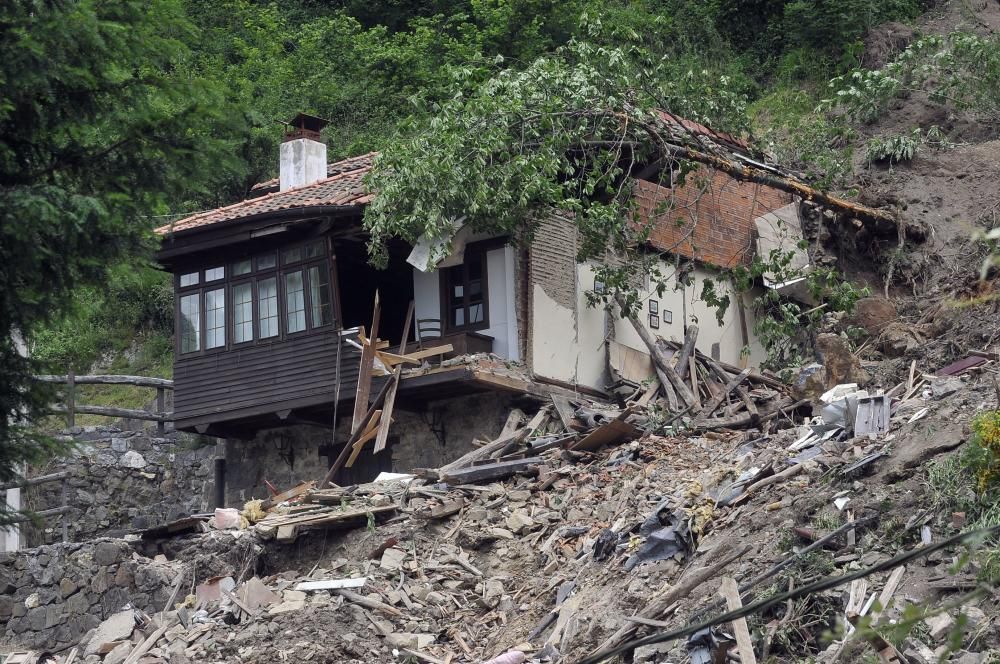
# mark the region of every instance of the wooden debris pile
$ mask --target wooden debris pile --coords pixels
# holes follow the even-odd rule
[[[659,398],[660,409],[669,414],[668,422],[683,421],[691,428],[698,430],[737,429],[757,426],[807,403],[792,399],[785,384],[777,378],[712,359],[695,349],[699,328],[693,324],[686,329],[684,343],[666,341],[653,335],[634,314],[628,318],[649,351],[647,355],[612,342],[611,355],[620,359],[616,372],[622,384],[632,382],[637,404],[644,406]],[[647,387],[635,384],[634,378],[654,373],[653,384]]]

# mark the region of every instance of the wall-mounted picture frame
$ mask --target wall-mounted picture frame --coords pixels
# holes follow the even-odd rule
[[[649,316],[649,325],[651,329],[659,329],[660,325],[660,318],[658,314],[651,313]]]
[[[658,300],[654,299],[649,299],[648,304],[648,310],[650,314],[659,314],[659,304]]]
[[[672,324],[672,312],[669,310],[664,310],[662,314],[663,319],[664,323],[668,324]]]
[[[596,278],[594,280],[593,291],[596,293],[605,293],[605,286],[604,282]]]

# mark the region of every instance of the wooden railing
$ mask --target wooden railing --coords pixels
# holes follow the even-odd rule
[[[165,423],[173,421],[173,412],[166,411],[165,391],[174,389],[173,380],[136,376],[114,375],[85,375],[77,376],[71,370],[66,376],[45,375],[35,376],[38,381],[67,385],[63,398],[65,403],[54,405],[53,411],[66,414],[67,426],[74,426],[76,413],[156,422],[158,433],[164,433]],[[131,409],[107,406],[84,405],[76,403],[76,385],[83,384],[129,385],[156,389],[155,412],[142,409]]]
[[[0,493],[4,493],[9,490],[29,487],[56,481],[61,481],[61,506],[34,512],[25,512],[21,515],[13,518],[10,523],[21,523],[66,514],[70,508],[68,504],[68,480],[70,473],[66,471],[46,475],[23,479],[6,484],[0,485]],[[68,540],[68,517],[62,516],[62,540],[65,544]]]

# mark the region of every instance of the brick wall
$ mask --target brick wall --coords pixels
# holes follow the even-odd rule
[[[792,196],[779,190],[753,183],[741,182],[722,172],[703,168],[688,174],[683,185],[671,188],[661,186],[645,181],[639,181],[635,191],[639,215],[644,219],[653,218],[655,225],[650,237],[650,244],[658,250],[668,251],[713,265],[726,268],[749,264],[753,257],[754,218],[792,202]]]
[[[539,284],[549,297],[557,303],[570,309],[575,309],[577,297],[576,288],[576,277],[577,229],[573,220],[561,215],[553,213],[546,216],[539,224],[532,239],[529,250],[530,272],[531,285]]]

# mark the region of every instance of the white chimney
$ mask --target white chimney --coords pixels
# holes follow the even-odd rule
[[[327,146],[321,141],[320,130],[327,124],[327,120],[299,113],[289,124],[289,129],[280,146],[280,167],[279,171],[280,191],[313,183],[327,178]]]

